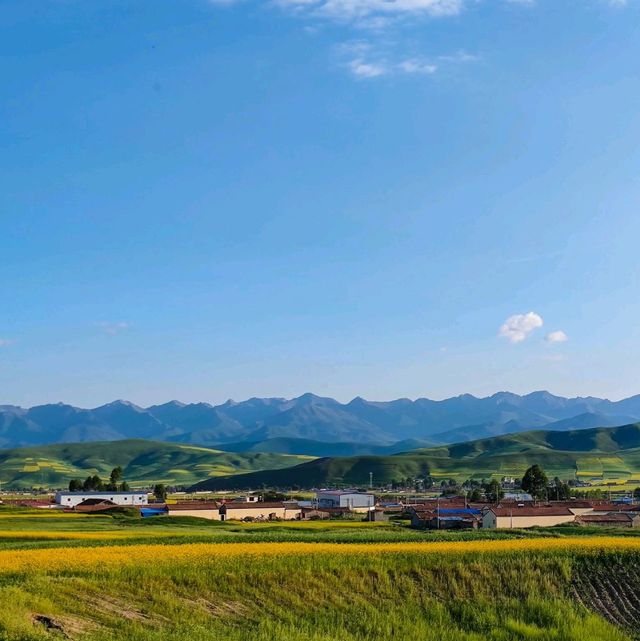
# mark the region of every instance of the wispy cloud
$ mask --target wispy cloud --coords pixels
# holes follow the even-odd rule
[[[478,56],[461,51],[448,55],[442,55],[431,58],[426,56],[416,55],[407,56],[403,51],[403,45],[391,40],[380,42],[360,39],[341,44],[337,48],[338,56],[342,66],[346,68],[353,76],[368,79],[394,75],[421,76],[428,76],[436,73],[447,65],[472,62],[478,60]]]
[[[457,15],[462,12],[467,0],[275,0],[275,4],[283,8],[302,14],[344,22],[356,22],[376,16],[382,16],[423,15],[433,17],[441,17]]]
[[[440,21],[463,14],[466,8],[481,4],[481,0],[271,0],[261,4],[281,11],[283,15],[295,17],[304,23],[302,28],[306,33],[315,34],[321,25],[337,27],[343,39],[345,30],[351,34],[346,37],[358,38],[365,32],[369,41],[368,55],[359,54],[340,61],[340,66],[356,78],[371,79],[395,75],[428,76],[440,71],[447,65],[467,63],[477,61],[479,56],[461,51],[451,54],[444,52],[426,52],[423,36],[412,46],[407,34],[422,20]],[[208,0],[212,5],[221,6],[260,4],[255,0]],[[502,5],[520,5],[524,8],[536,6],[536,0],[499,0]],[[593,0],[617,7],[624,7],[629,0]]]
[[[534,330],[543,326],[544,322],[541,316],[532,311],[525,314],[516,314],[509,317],[499,328],[499,336],[506,339],[511,343],[516,344],[524,341]]]
[[[557,343],[563,343],[568,341],[568,337],[566,333],[562,330],[558,330],[550,333],[546,335],[545,340],[548,343],[554,344]]]
[[[12,344],[13,341],[9,339],[4,338],[0,338],[0,348],[5,347],[6,347]]]
[[[112,336],[116,335],[130,327],[129,323],[123,322],[101,322],[97,324],[103,331],[106,335]]]

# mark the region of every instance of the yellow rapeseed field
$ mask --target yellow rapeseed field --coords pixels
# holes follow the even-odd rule
[[[0,530],[0,540],[5,539],[11,540],[15,539],[38,540],[48,541],[49,540],[97,540],[101,541],[145,538],[174,537],[175,535],[167,533],[145,532],[107,531],[88,532],[52,531],[31,531],[9,530]]]
[[[72,512],[65,512],[49,510],[42,510],[39,512],[29,512],[19,513],[13,512],[2,514],[0,514],[0,519],[20,520],[25,519],[48,519],[48,518],[64,520],[73,519],[94,519],[97,517],[92,514],[88,514]]]
[[[0,573],[35,571],[60,571],[97,570],[150,563],[194,563],[240,556],[276,556],[289,557],[297,555],[318,554],[347,555],[364,554],[368,555],[396,553],[409,554],[507,553],[571,551],[640,551],[640,539],[619,537],[577,537],[564,539],[531,539],[420,543],[375,543],[371,544],[351,543],[340,544],[334,543],[199,543],[178,545],[146,544],[125,547],[109,546],[0,551]]]

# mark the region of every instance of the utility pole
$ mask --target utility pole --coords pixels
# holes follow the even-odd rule
[[[373,473],[371,472],[369,472],[369,489],[372,489],[373,487]]]

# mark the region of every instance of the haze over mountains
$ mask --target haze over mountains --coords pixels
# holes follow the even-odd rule
[[[5,448],[56,443],[146,439],[205,445],[215,445],[234,451],[282,451],[320,456],[337,454],[336,447],[328,448],[327,444],[342,444],[348,454],[366,453],[353,447],[368,447],[367,453],[381,453],[412,449],[432,444],[452,443],[536,429],[565,430],[622,425],[640,420],[640,395],[615,402],[593,397],[564,398],[542,391],[522,396],[503,391],[483,399],[467,394],[441,401],[400,399],[387,402],[368,401],[358,397],[344,404],[332,399],[306,394],[294,399],[272,398],[254,398],[241,402],[229,401],[217,407],[206,403],[184,404],[176,401],[144,408],[125,401],[118,401],[93,409],[83,409],[60,403],[33,407],[28,409],[9,405],[0,406],[0,446]]]
[[[194,490],[222,490],[257,488],[265,486],[285,488],[298,487],[324,487],[340,485],[367,485],[371,473],[375,484],[385,484],[401,479],[433,476],[436,480],[454,478],[461,482],[469,478],[488,479],[495,475],[521,477],[530,465],[541,464],[551,478],[557,476],[566,480],[574,479],[622,482],[637,477],[640,467],[640,423],[617,427],[562,431],[540,430],[406,452],[388,456],[347,456],[317,459],[291,467],[206,479],[194,486]]]

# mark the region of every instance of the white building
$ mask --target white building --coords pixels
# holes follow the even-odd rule
[[[55,497],[55,501],[59,506],[64,507],[72,508],[86,500],[91,499],[107,500],[121,506],[139,506],[148,504],[148,494],[145,492],[137,492],[131,491],[127,492],[91,491],[84,492],[58,492]]]
[[[351,491],[329,490],[317,491],[316,498],[318,508],[346,508],[354,510],[363,509],[372,509],[375,505],[375,496],[372,494]]]

